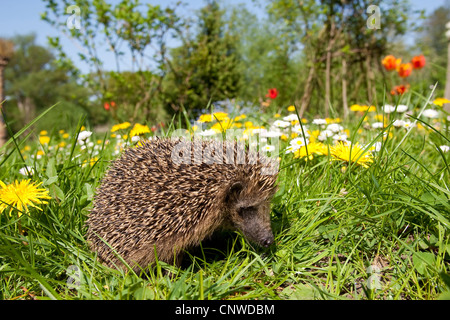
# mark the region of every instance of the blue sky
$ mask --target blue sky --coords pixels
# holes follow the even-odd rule
[[[40,19],[40,14],[46,10],[43,2],[39,0],[0,0],[1,5],[0,18],[0,37],[10,37],[20,34],[27,34],[33,32],[37,35],[37,42],[42,45],[47,45],[47,36],[61,36],[53,27]],[[416,9],[425,9],[428,13],[433,11],[436,8],[444,4],[446,0],[410,0],[412,7]],[[78,60],[77,55],[78,49],[72,41],[63,36],[61,38],[64,51],[74,60],[77,65]],[[204,0],[190,0],[185,12],[184,13],[188,15],[193,15],[195,11],[204,5]],[[231,4],[246,3],[249,8],[254,8],[252,0],[222,0],[222,4]],[[148,1],[142,0],[143,3],[148,2],[155,4],[159,4],[163,6],[168,3],[174,3],[174,0],[156,0]],[[262,12],[257,7],[251,11]],[[113,64],[112,58],[109,63]]]

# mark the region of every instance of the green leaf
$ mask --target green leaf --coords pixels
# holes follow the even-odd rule
[[[413,264],[416,269],[421,275],[425,275],[425,271],[427,266],[434,266],[435,260],[435,256],[433,253],[427,252],[415,252],[413,256]]]
[[[282,295],[285,295],[287,299],[292,300],[314,300],[318,298],[319,298],[319,294],[316,289],[306,284],[296,284],[285,288],[282,292]]]

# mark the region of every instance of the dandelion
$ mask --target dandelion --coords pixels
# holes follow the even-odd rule
[[[442,104],[450,103],[450,100],[449,100],[445,98],[437,98],[433,101],[433,105],[434,104],[441,107],[444,105]]]
[[[211,122],[213,120],[213,116],[210,114],[202,114],[197,121],[198,122],[204,123],[207,122]]]
[[[48,132],[46,130],[42,130],[41,132],[40,130],[40,135],[43,136],[48,135]]]
[[[50,141],[50,137],[41,135],[39,138],[39,142],[43,145],[48,145],[48,144]]]
[[[46,200],[51,199],[46,188],[38,188],[42,183],[35,184],[31,182],[31,178],[27,180],[23,180],[18,183],[17,179],[14,183],[7,185],[4,182],[0,181],[0,213],[2,213],[9,208],[9,214],[11,214],[12,209],[17,208],[19,217],[24,212],[29,212],[28,206],[31,206],[41,211],[43,210],[36,205],[43,204],[47,204]]]
[[[328,147],[319,141],[318,143],[310,143],[306,146],[302,146],[298,149],[294,151],[294,158],[305,158],[305,161],[314,159],[314,155],[327,155],[328,153]]]
[[[364,168],[368,168],[373,161],[373,157],[371,153],[363,150],[365,149],[357,143],[354,145],[350,144],[338,143],[330,148],[331,154],[335,160],[341,160],[349,163],[353,162],[358,164],[364,167]]]
[[[111,131],[111,132],[115,132],[119,130],[123,130],[129,128],[131,126],[130,122],[122,122],[124,123],[117,124],[112,126]]]
[[[130,132],[130,137],[137,136],[142,134],[149,133],[151,132],[149,127],[145,125],[142,125],[138,123],[136,123],[133,128]]]
[[[294,112],[295,110],[295,106],[291,105],[286,109],[290,112]]]

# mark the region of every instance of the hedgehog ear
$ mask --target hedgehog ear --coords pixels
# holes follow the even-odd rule
[[[236,182],[235,182],[229,187],[226,198],[228,203],[228,201],[236,201],[238,198],[240,193],[243,189],[243,185],[242,182],[238,181]]]

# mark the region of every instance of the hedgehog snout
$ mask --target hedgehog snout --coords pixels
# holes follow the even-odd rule
[[[262,240],[261,242],[262,246],[266,247],[266,248],[273,244],[274,240],[274,236],[272,234],[268,236],[263,239]]]

